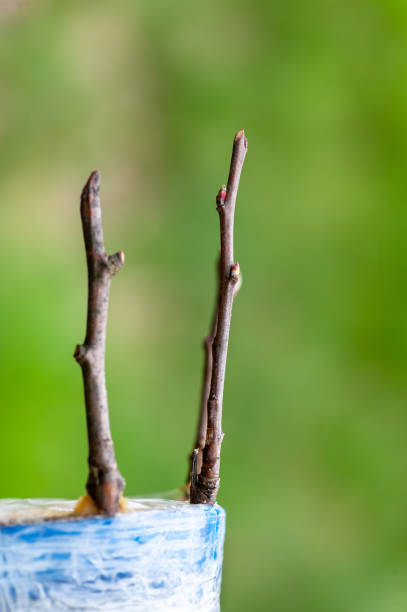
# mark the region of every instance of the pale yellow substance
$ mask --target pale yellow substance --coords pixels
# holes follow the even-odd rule
[[[93,516],[99,514],[98,509],[91,497],[87,494],[78,499],[73,512],[76,516]],[[130,512],[129,504],[127,499],[123,497],[119,498],[118,513]]]

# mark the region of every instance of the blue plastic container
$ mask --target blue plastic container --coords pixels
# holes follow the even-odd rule
[[[165,610],[215,612],[220,611],[219,602],[225,528],[225,511],[219,506],[192,505],[180,501],[138,499],[129,501],[130,511],[115,517],[70,518],[74,502],[43,500],[1,500],[0,505],[0,611],[93,610],[159,612]]]

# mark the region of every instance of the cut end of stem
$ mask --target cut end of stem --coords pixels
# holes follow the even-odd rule
[[[238,131],[235,136],[235,142],[237,142],[244,138],[245,134],[244,130],[242,129]]]
[[[86,189],[87,185],[91,190],[98,192],[100,187],[101,181],[101,174],[99,170],[94,170],[90,175],[87,184],[85,187]]]
[[[99,186],[101,181],[101,172],[97,169],[96,169],[90,173],[89,182],[90,182],[95,186]]]
[[[82,191],[81,196],[82,201],[86,200],[91,193],[98,195],[101,182],[101,174],[99,170],[94,170],[90,175]]]

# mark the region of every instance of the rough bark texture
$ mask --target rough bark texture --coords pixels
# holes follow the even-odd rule
[[[213,505],[216,501],[219,484],[221,446],[224,434],[222,432],[222,413],[224,382],[233,299],[240,276],[240,269],[239,264],[234,262],[234,254],[233,235],[235,206],[241,171],[247,150],[247,140],[242,129],[236,135],[234,141],[229,175],[227,187],[222,187],[217,196],[217,208],[220,219],[220,240],[221,244],[219,286],[216,333],[212,345],[212,369],[210,389],[207,402],[207,428],[205,444],[202,455],[202,469],[198,474],[198,462],[199,448],[193,452],[193,465],[190,498],[191,503],[203,503]]]
[[[111,516],[115,514],[125,483],[117,467],[109,421],[108,404],[105,377],[105,350],[109,292],[111,277],[117,273],[124,263],[124,253],[121,251],[109,256],[105,253],[99,195],[100,175],[99,171],[94,171],[90,176],[82,192],[81,199],[81,215],[88,270],[88,303],[86,336],[83,344],[77,346],[74,355],[82,369],[85,397],[89,452],[89,474],[86,486],[88,492],[100,511]]]

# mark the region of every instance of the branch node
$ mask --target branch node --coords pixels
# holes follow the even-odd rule
[[[107,263],[109,271],[109,276],[112,277],[117,273],[124,264],[125,260],[125,256],[123,251],[120,251],[112,255],[109,255],[107,259]]]
[[[84,345],[80,345],[78,344],[75,349],[74,355],[73,355],[77,362],[81,365],[87,360],[87,356],[88,350],[86,346]]]

